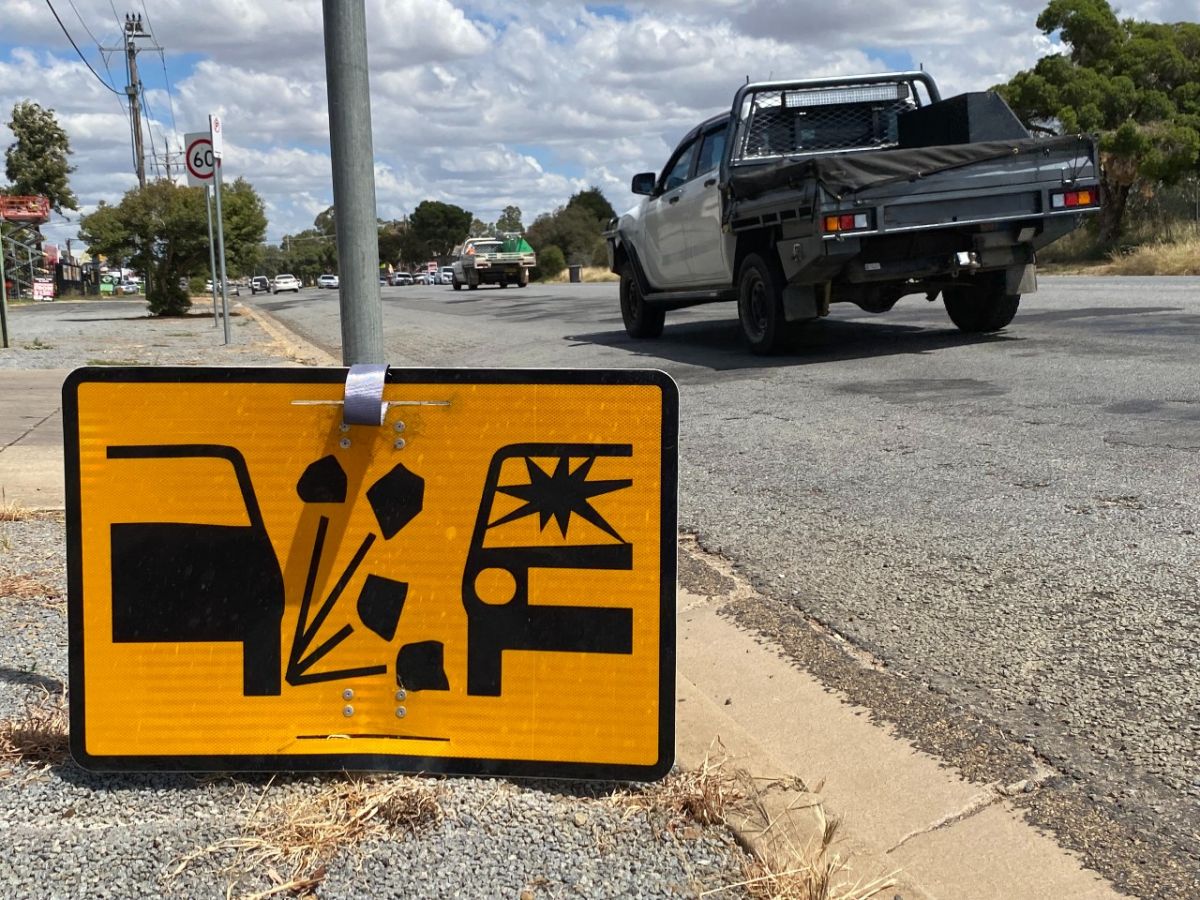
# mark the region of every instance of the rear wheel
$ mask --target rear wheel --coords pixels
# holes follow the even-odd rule
[[[740,322],[745,342],[752,352],[763,355],[774,353],[781,349],[790,337],[793,330],[785,320],[782,302],[784,279],[780,266],[757,254],[749,254],[743,263],[739,280],[738,308]]]
[[[1002,285],[983,284],[943,289],[943,299],[948,315],[959,330],[965,333],[984,333],[998,331],[1010,324],[1018,310],[1021,294],[1006,294]]]
[[[518,284],[519,287],[523,288],[528,286],[529,282],[529,270],[525,268],[522,268]]]
[[[655,338],[661,336],[665,321],[665,310],[647,304],[630,266],[626,265],[621,271],[619,290],[620,304],[623,321],[628,335],[634,338]]]
[[[453,289],[456,291],[460,291],[462,288],[462,284],[456,276],[453,276],[451,281]]]

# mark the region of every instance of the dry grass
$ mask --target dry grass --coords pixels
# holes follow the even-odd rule
[[[1125,275],[1165,275],[1169,276],[1200,275],[1200,229],[1192,228],[1188,234],[1172,242],[1162,241],[1145,244],[1113,254],[1109,263],[1102,269],[1106,274]]]
[[[0,495],[0,522],[12,522],[21,521],[29,517],[31,511],[14,500],[8,500]]]
[[[745,773],[729,764],[728,754],[718,741],[706,756],[701,766],[694,770],[674,771],[661,781],[646,785],[638,790],[620,790],[611,795],[610,800],[631,810],[662,811],[668,813],[673,823],[684,821],[706,826],[728,824],[726,816],[737,804],[747,799],[746,780]]]
[[[44,766],[61,765],[69,756],[68,723],[68,708],[64,692],[38,688],[26,698],[23,713],[12,718],[0,720],[0,760],[9,766],[20,762]]]
[[[619,280],[618,276],[604,267],[596,266],[584,266],[581,271],[581,280],[586,283],[615,282]],[[569,283],[569,270],[565,269],[553,278],[543,279],[543,283]]]
[[[631,809],[665,811],[670,815],[672,826],[687,822],[703,826],[731,827],[749,852],[740,882],[702,893],[702,898],[735,892],[760,900],[870,900],[896,885],[892,875],[867,879],[851,875],[850,860],[835,849],[841,820],[825,816],[822,805],[796,780],[769,780],[760,786],[746,771],[734,766],[719,739],[706,755],[704,762],[695,770],[674,772],[662,781],[639,790],[614,792],[612,800]],[[764,791],[772,787],[799,794],[798,805],[788,806],[786,826],[770,814]],[[812,836],[803,841],[791,836],[799,829]]]
[[[226,871],[231,874],[256,873],[265,875],[273,886],[265,891],[244,895],[247,900],[278,895],[311,896],[326,876],[327,866],[339,851],[357,846],[369,839],[407,833],[438,825],[444,817],[435,783],[409,777],[374,780],[349,777],[325,785],[318,793],[266,803],[270,782],[243,826],[242,835],[202,849],[183,859],[170,877],[180,874],[198,859],[231,850],[237,855]]]
[[[7,574],[0,572],[0,598],[6,599],[29,600],[41,600],[53,602],[61,600],[61,594],[58,589],[39,580],[31,575],[15,574]]]

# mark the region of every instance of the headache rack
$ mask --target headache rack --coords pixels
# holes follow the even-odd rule
[[[935,83],[924,71],[746,84],[736,93],[731,114],[736,126],[730,165],[754,164],[769,160],[833,152],[881,150],[899,145],[897,121],[899,114],[941,99]],[[918,88],[924,87],[924,98]]]

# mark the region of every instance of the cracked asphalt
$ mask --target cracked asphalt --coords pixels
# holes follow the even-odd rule
[[[662,339],[634,342],[622,330],[614,285],[564,285],[455,293],[441,286],[384,288],[385,338],[393,364],[663,368],[681,389],[680,524],[750,579],[768,600],[730,611],[742,625],[776,638],[806,667],[975,779],[1019,787],[1028,815],[1130,894],[1162,898],[1200,895],[1200,383],[1195,356],[1200,337],[1200,279],[1044,277],[1040,293],[1026,298],[1012,327],[997,336],[965,336],[953,330],[940,305],[913,296],[882,317],[843,307],[809,329],[791,354],[763,360],[742,351],[732,305],[717,305],[670,313]],[[254,298],[296,332],[337,354],[337,294],[309,292],[289,299]],[[865,667],[837,647],[848,645],[877,664]],[[825,627],[835,639],[813,643],[811,623]]]

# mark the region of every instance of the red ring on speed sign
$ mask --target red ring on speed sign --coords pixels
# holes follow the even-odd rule
[[[204,137],[195,140],[186,148],[185,157],[185,162],[188,172],[192,177],[204,180],[212,179],[215,161],[213,156],[211,138]],[[197,154],[199,158],[199,165],[204,168],[197,168]]]

